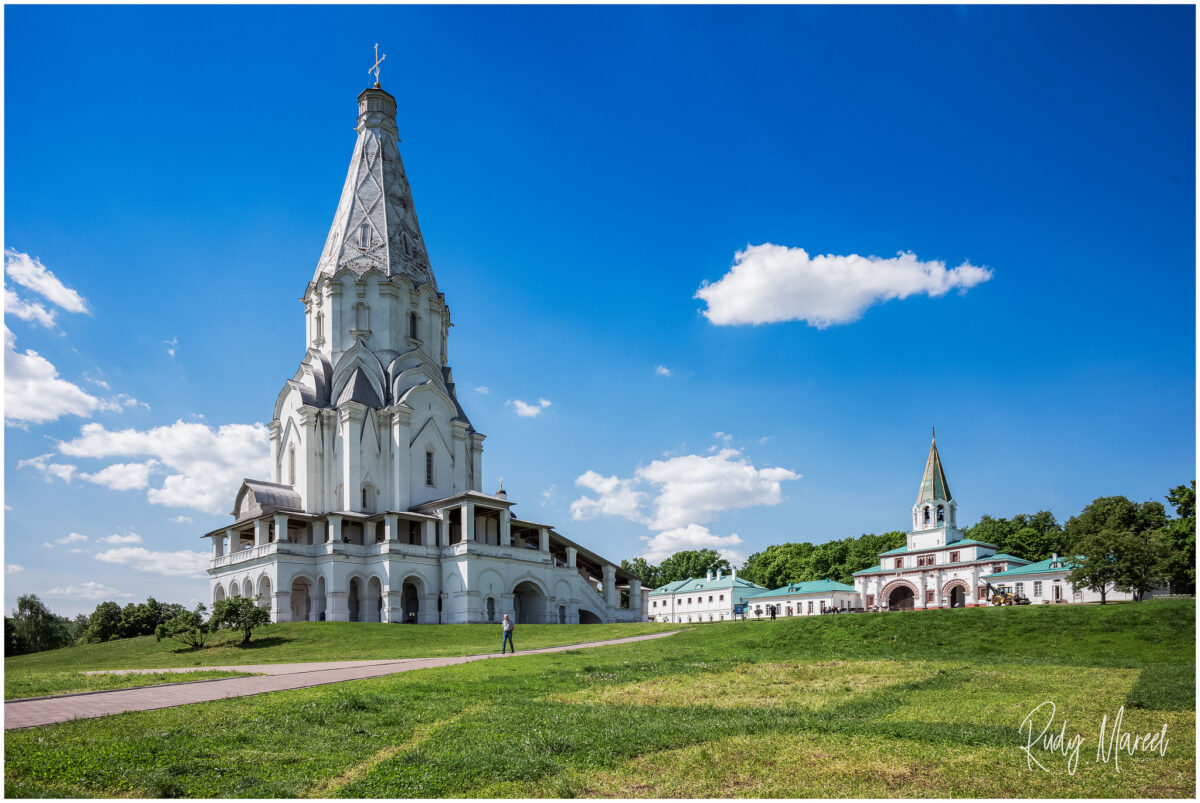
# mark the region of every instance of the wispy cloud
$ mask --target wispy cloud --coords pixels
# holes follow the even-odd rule
[[[535,404],[531,404],[520,400],[510,400],[509,402],[518,416],[532,418],[538,417],[546,408],[550,407],[552,403],[544,398],[539,398]]]
[[[993,271],[967,262],[947,271],[944,261],[921,261],[912,252],[902,252],[892,258],[851,255],[810,256],[804,249],[765,243],[736,252],[733,268],[716,283],[703,283],[694,296],[706,302],[705,317],[715,325],[759,324],[795,320],[803,321],[818,329],[858,320],[870,305],[921,294],[936,298],[955,288],[961,292],[990,279]]]
[[[171,523],[182,524],[193,523],[193,518],[183,515],[179,515],[174,517],[169,520]]]
[[[656,366],[655,370],[655,374],[659,376],[668,377],[672,376],[672,370],[661,364]]]
[[[642,540],[646,542],[646,549],[642,556],[650,563],[658,563],[679,551],[707,549],[713,549],[735,566],[745,562],[746,556],[741,552],[732,548],[742,543],[742,538],[736,534],[721,536],[714,534],[706,527],[696,524],[690,524],[685,527],[675,528],[657,533],[652,536],[642,536]]]
[[[77,291],[68,287],[36,258],[7,247],[4,252],[5,275],[17,284],[38,295],[55,306],[72,313],[86,313],[88,309],[87,302]],[[19,317],[34,321],[45,326],[54,326],[54,312],[36,302],[23,301],[13,293],[13,300],[22,306],[24,314],[10,308],[9,292],[6,288],[6,312],[12,312]],[[29,313],[30,308],[38,308],[37,312]]]
[[[481,385],[474,388],[475,392],[479,393],[483,395],[487,395],[490,394],[490,389],[486,386]]]
[[[178,337],[173,337],[169,340],[164,340],[163,342],[167,347],[167,352],[170,357],[174,358],[177,350],[178,342]]]
[[[210,560],[208,554],[187,550],[182,550],[171,552],[149,550],[143,547],[117,547],[96,554],[97,560],[113,564],[122,565],[146,572],[169,576],[204,577]]]
[[[94,581],[87,581],[80,584],[62,587],[56,587],[45,592],[50,595],[72,597],[90,600],[98,600],[106,598],[131,598],[133,595]]]
[[[58,479],[69,483],[78,469],[76,465],[50,462],[56,456],[51,453],[19,461],[17,465],[18,469],[27,467],[32,468],[39,472],[47,482]]]
[[[16,574],[25,571],[25,567],[18,564],[5,564],[5,574]]]
[[[149,483],[150,472],[158,465],[157,461],[152,459],[141,463],[118,463],[110,465],[95,473],[78,473],[80,478],[89,482],[103,486],[113,490],[134,490],[146,488]]]
[[[129,533],[124,535],[114,534],[104,537],[99,540],[103,543],[113,545],[119,545],[138,544],[142,543],[142,537],[136,533]]]

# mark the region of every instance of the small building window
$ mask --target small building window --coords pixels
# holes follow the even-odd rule
[[[718,600],[719,602],[723,602],[724,596],[723,598],[723,594],[719,596]]]
[[[487,600],[487,613],[488,621],[490,622],[495,620],[495,599],[490,596]]]
[[[945,519],[944,514],[944,508],[942,505],[938,505],[937,510],[937,523],[944,523]]]
[[[981,600],[985,599],[986,595],[986,586],[979,586],[977,590],[977,599]]]
[[[866,605],[869,609],[874,606],[874,595],[866,595]]]
[[[935,599],[935,593],[932,589],[926,590],[926,604],[929,605],[934,603]]]
[[[1042,581],[1034,581],[1033,586],[1033,593],[1035,597],[1042,597]]]
[[[413,339],[418,339],[418,318],[416,312],[410,312],[408,318],[409,333],[408,336]]]
[[[895,568],[899,569],[903,567],[904,563],[902,558],[895,558]]]
[[[1019,582],[1015,584],[1015,593],[1019,596],[1023,596],[1023,583]]]
[[[434,486],[434,454],[432,450],[426,452],[425,468],[426,480],[426,486]]]
[[[295,450],[294,445],[289,446],[288,459],[288,484],[294,486],[295,482],[295,471],[296,467]]]
[[[813,611],[813,603],[810,599],[807,604],[807,613],[812,615]]]
[[[360,225],[360,248],[370,248],[372,241],[372,233],[370,223],[365,222]]]
[[[960,552],[949,552],[949,562],[956,563],[960,561]]]
[[[930,508],[927,506],[924,510],[924,523],[929,525],[930,521]]]

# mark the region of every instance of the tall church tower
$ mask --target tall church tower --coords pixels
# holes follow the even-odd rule
[[[964,533],[956,526],[956,512],[957,504],[952,497],[936,444],[936,433],[934,432],[931,441],[931,445],[916,502],[912,509],[913,528],[908,537],[908,549],[918,549],[945,545],[962,539]]]
[[[271,429],[272,482],[293,488],[305,513],[355,512],[369,514],[384,510],[401,510],[466,491],[480,490],[482,441],[457,400],[446,353],[450,314],[434,277],[399,150],[395,98],[376,86],[358,95],[357,137],[336,211],[313,277],[304,294],[306,356],[277,399]]]

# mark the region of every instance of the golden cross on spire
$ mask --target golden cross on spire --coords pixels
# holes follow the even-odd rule
[[[931,433],[931,437],[934,441],[936,438],[936,431],[935,427],[933,427]]]
[[[376,59],[374,64],[368,71],[369,74],[373,72],[375,76],[375,88],[380,88],[379,77],[379,66],[386,57],[386,53],[381,57],[378,50],[378,42],[374,46]]]

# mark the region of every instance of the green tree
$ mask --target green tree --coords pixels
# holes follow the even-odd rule
[[[1163,574],[1173,593],[1194,594],[1196,582],[1196,519],[1195,506],[1196,484],[1194,479],[1190,484],[1176,486],[1167,492],[1167,499],[1175,510],[1176,517],[1169,519],[1163,530],[1164,543]]]
[[[243,645],[250,643],[252,629],[258,627],[270,624],[270,611],[258,605],[259,598],[234,597],[218,601],[214,604],[212,617],[209,623],[212,629],[224,628],[243,631]]]
[[[78,644],[84,637],[87,630],[89,618],[88,614],[78,614],[70,623],[68,627],[69,636],[71,644]]]
[[[661,574],[661,584],[683,580],[693,577],[704,577],[707,572],[720,570],[729,572],[731,568],[729,562],[712,549],[678,551],[660,563],[658,568]]]
[[[767,546],[762,552],[751,554],[739,572],[740,577],[769,589],[776,588],[789,583],[808,578],[810,571],[810,558],[815,549],[814,545],[805,542],[797,543],[792,542]]]
[[[1104,528],[1095,532],[1087,532],[1074,541],[1076,556],[1074,560],[1076,566],[1068,573],[1068,580],[1077,587],[1085,587],[1100,593],[1102,605],[1106,603],[1107,594],[1115,585],[1119,576],[1119,569],[1116,555],[1122,548],[1121,540],[1127,536],[1128,532]]]
[[[70,644],[69,622],[66,618],[52,613],[36,595],[28,594],[17,597],[17,606],[10,619],[6,617],[6,647],[12,655],[56,649]]]
[[[119,636],[122,610],[116,602],[106,601],[99,604],[89,617],[84,639],[87,643],[108,641]]]
[[[638,557],[631,560],[622,560],[619,566],[642,581],[644,587],[651,589],[657,588],[664,584],[659,567],[651,564],[642,557]]]
[[[159,603],[151,596],[144,604],[129,603],[122,610],[118,630],[118,637],[125,638],[153,635],[161,620]]]
[[[1162,582],[1165,559],[1168,553],[1167,541],[1159,532],[1168,525],[1165,509],[1161,503],[1153,501],[1137,504],[1122,495],[1096,499],[1066,523],[1065,536],[1080,565],[1070,575],[1072,582],[1099,591],[1104,605],[1109,587],[1133,591],[1136,599]]]
[[[1132,592],[1135,601],[1140,601],[1146,593],[1162,585],[1166,580],[1166,559],[1171,549],[1162,528],[1152,529],[1148,528],[1140,532],[1131,532],[1123,534],[1116,557],[1118,567],[1116,589]]]
[[[160,641],[164,638],[170,638],[180,642],[195,650],[202,648],[211,630],[209,622],[205,622],[204,615],[206,608],[202,602],[194,611],[183,610],[156,626],[155,633],[156,640]],[[250,640],[247,634],[246,641]]]
[[[1015,532],[1012,522],[1003,518],[997,518],[984,514],[978,522],[964,532],[967,538],[995,546],[998,552],[1007,552],[1010,538]]]

